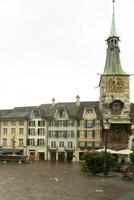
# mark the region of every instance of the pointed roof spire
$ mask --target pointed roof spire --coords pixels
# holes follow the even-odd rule
[[[117,36],[116,31],[115,20],[114,7],[115,0],[113,0],[113,11],[112,20],[111,29],[109,37]]]
[[[122,68],[120,59],[120,55],[119,42],[120,41],[118,36],[116,34],[115,22],[114,11],[114,6],[115,0],[111,0],[113,1],[113,10],[112,23],[111,30],[108,40],[107,38],[107,42],[108,46],[106,59],[105,66],[103,74],[106,75],[127,75]]]

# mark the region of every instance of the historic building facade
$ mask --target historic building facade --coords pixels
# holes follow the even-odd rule
[[[107,39],[107,52],[104,70],[100,78],[100,97],[99,101],[87,102],[81,102],[78,95],[75,102],[68,102],[56,103],[54,98],[50,104],[43,104],[39,106],[27,107],[19,107],[9,110],[0,110],[0,152],[4,154],[8,153],[12,154],[15,149],[15,153],[30,156],[32,155],[34,160],[68,160],[79,161],[84,153],[88,151],[95,151],[104,147],[104,128],[103,124],[107,119],[110,123],[110,128],[108,134],[108,148],[114,150],[129,150],[134,148],[134,104],[130,103],[130,92],[129,81],[130,75],[123,70],[120,60],[120,50],[119,45],[120,39],[116,33],[114,9],[114,0],[113,3],[113,12],[111,29],[109,37]]]
[[[28,121],[28,125],[27,142],[27,154],[28,156],[31,155],[33,156],[33,159],[38,160],[42,159],[43,160],[47,160],[47,130],[46,132],[47,126],[47,122],[42,117],[42,113],[39,107],[36,107],[31,110],[30,115]]]
[[[0,130],[0,138],[1,152],[4,153],[8,154],[8,153],[12,154],[15,148],[15,153],[19,154],[26,155],[27,141],[28,119],[29,115],[29,108],[23,109],[25,108],[15,108],[11,110],[6,111],[8,112],[3,113],[3,111],[1,111]]]
[[[116,150],[127,149],[128,147],[128,143],[129,137],[131,134],[130,108],[130,96],[129,79],[130,75],[125,72],[122,68],[120,60],[119,38],[116,33],[115,21],[114,10],[114,1],[113,3],[113,12],[111,29],[110,34],[107,40],[107,47],[108,45],[104,71],[100,79],[100,110],[102,114],[103,120],[109,119],[110,125],[111,123],[110,131],[108,135],[108,147]]]

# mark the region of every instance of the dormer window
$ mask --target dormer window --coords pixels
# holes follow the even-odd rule
[[[94,107],[95,106],[91,107],[88,107],[84,109],[83,118],[86,119],[92,119],[96,118],[96,113]]]
[[[59,112],[59,116],[60,118],[64,118],[66,115],[65,111],[64,110],[60,110]]]
[[[39,116],[40,116],[38,111],[34,111],[33,114],[33,118],[39,118]]]

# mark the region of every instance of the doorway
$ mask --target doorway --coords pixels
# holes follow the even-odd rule
[[[72,161],[73,159],[73,152],[67,152],[67,161]]]
[[[65,152],[58,152],[58,160],[61,161],[65,161]]]
[[[44,152],[40,152],[38,153],[39,159],[40,160],[45,160],[45,153]]]
[[[56,161],[56,152],[51,152],[50,155],[50,160],[52,161]]]

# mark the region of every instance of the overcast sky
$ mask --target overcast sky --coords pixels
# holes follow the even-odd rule
[[[0,0],[0,109],[12,108],[16,106],[20,106],[39,105],[43,103],[51,103],[51,99],[55,98],[56,102],[60,102],[75,101],[76,95],[80,95],[81,101],[99,100],[99,88],[95,88],[99,85],[99,75],[96,73],[102,73],[104,68],[107,47],[105,41],[109,35],[111,23],[112,11],[112,0]],[[134,0],[116,0],[115,10],[116,26],[118,36],[120,36],[121,59],[122,67],[127,73],[134,74],[134,56],[133,52],[134,36],[134,29],[133,25],[134,13]],[[131,102],[134,102],[134,76],[132,76],[130,81],[131,91]]]

